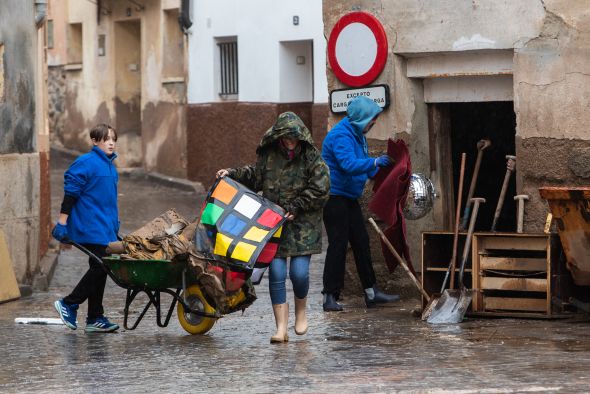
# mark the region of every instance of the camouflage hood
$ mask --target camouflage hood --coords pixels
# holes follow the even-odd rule
[[[311,149],[318,150],[315,146],[309,130],[298,116],[292,112],[285,112],[280,114],[275,124],[265,132],[255,153],[259,154],[268,147],[273,145],[273,143],[283,137],[288,137],[295,138],[308,145]]]
[[[261,192],[264,197],[284,208],[288,212],[295,214],[295,219],[284,224],[279,247],[276,256],[283,257],[322,253],[322,210],[329,197],[330,183],[329,170],[320,153],[313,144],[310,132],[298,116],[291,112],[285,112],[279,116],[274,126],[265,133],[258,148],[256,165],[230,169],[229,176],[256,192]],[[300,153],[290,158],[276,141],[285,136],[293,137],[299,140]]]

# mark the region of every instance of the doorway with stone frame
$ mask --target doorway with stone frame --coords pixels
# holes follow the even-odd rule
[[[475,227],[476,231],[490,231],[506,170],[506,155],[515,155],[516,116],[514,112],[512,101],[494,101],[492,102],[470,102],[432,103],[428,104],[429,122],[431,170],[438,174],[438,180],[440,195],[435,214],[441,223],[444,230],[452,231],[455,214],[455,204],[459,183],[461,153],[466,152],[466,162],[462,198],[461,215],[466,201],[477,157],[477,142],[482,139],[489,139],[492,145],[484,151],[473,197],[483,197],[487,202],[480,207]],[[516,193],[516,177],[514,172],[510,179],[497,227],[497,231],[516,231],[516,205],[513,198]]]

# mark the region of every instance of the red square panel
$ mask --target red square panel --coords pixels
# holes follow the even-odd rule
[[[266,209],[257,221],[258,223],[267,227],[274,228],[281,220],[282,218],[283,217],[270,209]]]
[[[278,249],[278,243],[270,242],[264,246],[264,247],[259,256],[257,260],[257,262],[269,264],[271,263]]]

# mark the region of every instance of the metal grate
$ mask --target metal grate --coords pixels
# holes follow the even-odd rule
[[[238,63],[237,42],[227,42],[218,44],[220,52],[220,90],[219,95],[223,96],[230,95],[234,95],[238,94]]]

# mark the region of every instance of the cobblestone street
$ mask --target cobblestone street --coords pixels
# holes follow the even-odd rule
[[[190,336],[179,326],[175,313],[168,328],[157,328],[152,309],[135,331],[121,330],[114,334],[84,334],[85,304],[81,306],[78,320],[82,329],[74,331],[58,325],[16,325],[13,320],[18,317],[58,317],[52,303],[69,292],[86,270],[88,260],[76,249],[62,251],[49,291],[0,305],[0,353],[3,357],[0,373],[0,393],[48,392],[333,392],[586,392],[590,384],[590,320],[586,318],[553,321],[501,319],[471,320],[459,325],[431,326],[414,317],[412,311],[418,307],[418,301],[406,299],[389,307],[367,310],[360,297],[344,299],[345,313],[323,313],[321,306],[321,282],[323,254],[312,259],[309,311],[310,328],[306,336],[296,336],[293,330],[294,319],[292,313],[289,328],[290,342],[271,346],[269,340],[274,328],[266,277],[257,289],[258,300],[242,314],[234,313],[219,320],[206,336]],[[185,217],[192,219],[204,196],[151,183],[140,178],[121,177],[119,190],[123,233],[133,230],[173,206]],[[105,310],[110,319],[122,325],[125,291],[109,281],[105,293]],[[67,160],[52,154],[52,187],[54,220],[62,197],[61,179]],[[138,300],[133,311],[141,307]]]

